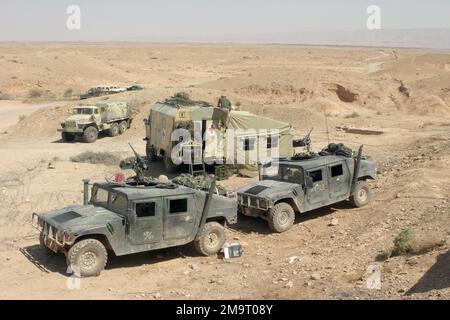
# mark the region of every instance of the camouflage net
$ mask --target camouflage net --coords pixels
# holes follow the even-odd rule
[[[193,176],[189,174],[182,174],[176,177],[170,181],[175,184],[184,186],[198,190],[208,191],[212,181],[212,178],[208,176]],[[227,191],[223,188],[216,185],[216,193],[220,195],[227,196]]]
[[[320,156],[334,155],[348,157],[346,158],[351,158],[353,157],[353,153],[352,149],[348,147],[341,143],[338,144],[332,143],[325,148],[321,150],[319,153]]]

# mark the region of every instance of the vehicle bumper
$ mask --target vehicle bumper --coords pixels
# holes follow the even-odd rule
[[[83,133],[83,130],[81,129],[71,129],[69,130],[60,128],[56,130],[59,132],[63,132],[71,134],[79,134]]]

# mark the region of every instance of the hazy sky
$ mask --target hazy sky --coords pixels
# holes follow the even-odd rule
[[[52,40],[83,40],[87,41],[98,40],[150,40],[155,39],[168,40],[185,37],[204,37],[220,39],[222,35],[231,36],[310,31],[350,30],[365,29],[367,17],[366,10],[369,5],[374,4],[382,8],[382,29],[429,28],[450,28],[450,0],[431,0],[427,1],[417,0],[333,0],[238,0],[111,0],[0,0],[0,41]],[[66,10],[69,5],[78,5],[81,10],[81,29],[69,31],[66,27],[67,14]]]

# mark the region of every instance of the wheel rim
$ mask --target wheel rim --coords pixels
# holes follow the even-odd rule
[[[365,202],[367,199],[367,193],[365,189],[360,189],[358,192],[358,198],[361,202]]]
[[[212,248],[216,247],[219,243],[219,236],[214,232],[210,232],[207,238],[207,243],[208,247]]]
[[[88,135],[88,137],[90,140],[94,139],[95,135],[95,132],[93,130],[89,130]]]
[[[283,225],[287,224],[289,220],[289,216],[288,212],[284,211],[282,211],[278,216],[278,220],[279,224]]]
[[[97,254],[93,251],[86,251],[81,255],[79,261],[81,269],[82,268],[86,270],[90,270],[90,269],[94,268],[97,263]]]

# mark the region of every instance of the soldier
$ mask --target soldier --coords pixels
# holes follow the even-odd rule
[[[229,99],[225,96],[221,96],[221,97],[218,102],[217,107],[220,108],[224,108],[230,110],[231,108],[231,103]]]

